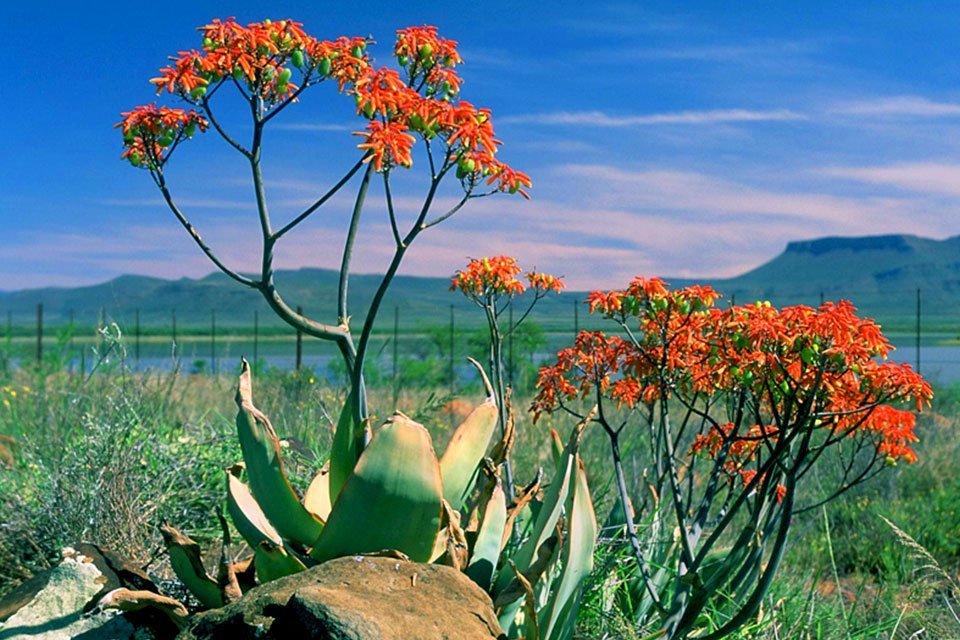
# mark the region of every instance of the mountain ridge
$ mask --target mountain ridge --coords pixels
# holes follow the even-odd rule
[[[820,299],[850,298],[864,313],[888,323],[905,326],[915,314],[917,288],[921,290],[926,319],[939,325],[960,319],[960,235],[938,240],[907,234],[888,234],[872,236],[834,236],[792,241],[776,257],[740,275],[728,278],[663,278],[675,286],[708,283],[736,303],[762,298],[777,304],[819,304]],[[221,326],[248,324],[255,309],[264,325],[278,324],[258,293],[240,286],[217,271],[199,278],[164,279],[159,277],[125,274],[101,283],[79,287],[49,287],[0,292],[0,312],[9,311],[19,323],[30,322],[40,301],[49,324],[66,324],[71,316],[79,323],[95,323],[103,307],[108,317],[130,324],[139,308],[144,326],[170,323],[173,308],[183,326],[209,325],[211,309],[216,309]],[[479,314],[460,314],[473,308],[469,302],[448,292],[449,278],[404,275],[396,278],[382,308],[381,324],[394,306],[402,308],[402,325],[445,322],[451,304],[461,321]],[[276,272],[278,288],[291,306],[301,305],[321,319],[336,306],[337,271],[307,267]],[[535,313],[546,324],[561,317],[572,324],[571,300],[583,300],[587,292],[567,292],[563,296],[546,298]],[[353,274],[350,283],[351,302],[354,309],[365,309],[381,276],[373,274]]]

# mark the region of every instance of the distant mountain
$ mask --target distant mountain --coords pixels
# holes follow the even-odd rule
[[[820,300],[850,299],[864,312],[893,328],[913,327],[917,288],[921,290],[924,326],[930,328],[960,325],[960,236],[940,241],[905,235],[863,237],[830,237],[789,243],[784,252],[772,260],[740,276],[726,279],[666,279],[677,287],[695,282],[713,285],[730,301],[769,300],[775,304],[819,304]],[[178,327],[200,329],[210,326],[211,310],[216,310],[218,327],[235,328],[251,327],[253,314],[257,309],[262,327],[281,326],[257,293],[239,286],[220,272],[198,279],[166,280],[152,277],[127,275],[97,285],[74,288],[43,288],[0,293],[0,315],[10,311],[17,326],[32,323],[38,303],[43,303],[46,324],[65,325],[72,316],[79,325],[95,325],[102,307],[108,317],[130,328],[139,308],[142,327],[165,327],[171,324],[171,311],[176,310]],[[379,322],[381,331],[392,325],[394,307],[399,307],[402,328],[448,322],[450,305],[454,305],[457,324],[477,325],[483,317],[468,301],[448,291],[449,279],[400,276],[395,281],[385,301]],[[278,287],[291,306],[300,305],[317,319],[332,321],[331,310],[336,307],[337,273],[331,270],[307,269],[277,272]],[[574,301],[585,299],[585,292],[572,292],[543,301],[536,313],[537,320],[553,329],[573,328]],[[350,282],[351,308],[359,311],[352,324],[356,328],[380,278],[375,275],[354,275]],[[587,322],[585,309],[579,311],[581,325]]]
[[[818,305],[822,296],[825,300],[849,299],[865,314],[893,327],[912,327],[915,321],[917,290],[920,290],[923,326],[933,328],[960,324],[960,236],[937,240],[908,235],[886,235],[863,237],[830,237],[789,243],[783,253],[757,268],[734,278],[709,280],[710,285],[739,302],[761,299],[780,305],[793,304]],[[692,281],[677,281],[673,284],[685,284]]]

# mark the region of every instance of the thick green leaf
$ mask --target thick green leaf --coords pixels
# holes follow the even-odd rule
[[[564,445],[557,430],[551,428],[550,432],[552,457],[555,470],[560,469],[562,455],[564,450]]]
[[[211,608],[221,607],[225,604],[222,591],[219,585],[207,572],[203,564],[200,548],[197,543],[176,529],[167,525],[161,525],[161,531],[174,572],[187,589],[205,606]]]
[[[489,499],[481,516],[480,526],[466,574],[483,589],[489,591],[500,554],[501,544],[507,517],[505,495],[498,481]]]
[[[336,426],[330,455],[329,468],[330,473],[329,488],[329,500],[334,503],[345,482],[352,472],[362,452],[362,439],[358,439],[354,423],[352,410],[353,400],[352,391],[347,397]]]
[[[265,540],[254,548],[254,564],[258,580],[261,584],[305,570],[306,566],[291,552],[282,547],[275,546]]]
[[[473,488],[480,464],[488,448],[498,422],[498,410],[494,398],[489,397],[472,411],[454,433],[440,461],[444,497],[454,510],[459,510]]]
[[[522,573],[526,574],[544,542],[552,535],[565,505],[572,480],[577,473],[579,444],[583,431],[596,412],[595,407],[574,429],[562,455],[560,466],[544,494],[543,503],[538,512],[529,536],[513,558],[517,567]],[[502,594],[511,581],[511,576],[506,571],[501,571],[497,578],[494,590],[495,599]]]
[[[572,638],[584,581],[593,569],[593,552],[598,529],[585,470],[576,455],[576,475],[572,478],[571,499],[567,507],[569,516],[568,533],[563,551],[561,574],[546,607],[542,609],[539,620],[542,637],[547,640],[565,640]]]
[[[240,469],[236,466],[227,470],[227,510],[237,530],[249,545],[255,550],[264,540],[275,546],[282,546],[282,541],[280,535],[269,521],[248,488],[237,476]]]
[[[282,537],[307,546],[315,542],[323,528],[322,523],[312,514],[304,508],[283,470],[279,440],[268,418],[254,406],[252,398],[252,383],[250,369],[247,361],[243,359],[236,400],[239,408],[237,419],[238,435],[249,478],[250,489],[266,516]]]
[[[429,560],[439,531],[442,508],[442,486],[439,466],[428,433],[424,427],[398,412],[384,424],[361,455],[352,474],[343,487],[334,505],[323,531],[310,555],[315,559],[321,561],[353,554],[375,552],[388,549],[400,551],[415,561],[422,562]]]
[[[332,507],[330,495],[330,476],[328,467],[324,467],[314,478],[308,488],[304,496],[303,503],[306,509],[325,522],[329,516]]]

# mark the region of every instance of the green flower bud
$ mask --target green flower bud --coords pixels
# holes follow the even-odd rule
[[[237,80],[241,79],[244,75],[243,69],[238,66],[234,68],[232,73],[232,77]]]
[[[287,83],[290,79],[292,75],[292,71],[288,68],[284,68],[280,73],[278,77],[278,81],[282,83]]]
[[[168,147],[173,144],[174,138],[168,134],[158,139],[157,142],[160,146],[164,147]]]
[[[404,55],[400,55],[399,57],[398,55],[398,62],[400,66],[405,67],[409,64],[409,60],[408,56]]]
[[[432,45],[426,43],[419,48],[419,53],[422,58],[426,58],[432,55],[433,51]]]
[[[296,49],[298,50],[293,51],[291,58],[291,62],[296,68],[301,69],[304,65],[305,60],[304,58],[304,54],[302,50]]]
[[[189,138],[191,138],[195,135],[197,128],[196,122],[190,122],[184,130],[184,134]]]
[[[351,55],[355,58],[361,58],[363,55],[363,49],[359,46],[354,46],[351,51]]]
[[[208,37],[204,37],[206,38],[203,38],[203,46],[204,48],[208,48],[212,47],[213,43],[212,39]]]
[[[190,93],[191,97],[197,100],[201,99],[205,95],[207,90],[205,86],[200,86],[193,89]]]
[[[331,62],[330,58],[324,57],[320,62],[318,68],[320,74],[324,76],[329,76],[331,69]]]
[[[140,154],[135,152],[129,156],[129,160],[132,166],[136,167],[140,166],[142,162],[142,158]]]

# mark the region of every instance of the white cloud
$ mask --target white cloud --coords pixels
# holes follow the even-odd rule
[[[737,109],[719,109],[700,111],[685,111],[637,115],[616,115],[601,111],[566,111],[538,114],[527,114],[502,117],[500,121],[506,123],[525,123],[547,125],[580,125],[610,128],[670,125],[703,125],[778,121],[776,122],[806,120],[807,116],[789,109],[761,110]]]
[[[904,95],[883,97],[839,104],[828,110],[832,113],[842,115],[918,117],[922,118],[939,117],[955,117],[960,116],[960,103],[946,102],[937,102],[921,96]]]
[[[873,167],[835,167],[822,170],[824,174],[841,178],[846,178],[867,183],[894,187],[900,189],[929,194],[960,197],[960,164],[924,163],[906,163]]]
[[[284,123],[280,122],[271,124],[271,128],[275,130],[301,132],[333,132],[354,131],[363,128],[359,125],[337,124],[311,123]]]

